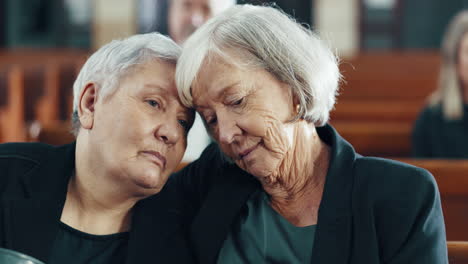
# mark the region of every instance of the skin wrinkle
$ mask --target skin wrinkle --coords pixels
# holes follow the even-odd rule
[[[225,154],[232,158],[237,165],[257,178],[261,183],[264,190],[270,195],[272,208],[294,225],[299,226],[304,226],[316,224],[318,211],[322,195],[329,159],[329,147],[321,141],[316,132],[314,125],[302,119],[293,122],[289,121],[297,114],[291,90],[286,84],[279,81],[269,73],[264,70],[252,69],[241,69],[218,60],[212,59],[198,75],[192,89],[195,106],[204,106],[199,109],[203,118],[207,121],[210,132],[218,143]],[[256,147],[248,156],[240,156],[244,151]],[[232,86],[223,91],[226,86],[240,80],[240,85]],[[218,94],[223,94],[220,98],[214,95]],[[216,121],[210,124],[211,119]]]

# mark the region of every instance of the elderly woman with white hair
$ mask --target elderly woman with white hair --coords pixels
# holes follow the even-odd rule
[[[342,263],[448,263],[444,224],[438,189],[434,179],[426,170],[390,160],[361,156],[328,124],[329,112],[334,106],[340,75],[336,58],[327,46],[317,36],[274,8],[245,5],[234,7],[209,21],[190,37],[185,44],[176,69],[176,82],[182,102],[188,107],[192,106],[199,112],[216,143],[208,147],[199,159],[171,177],[169,185],[183,201],[189,239],[199,263],[310,263],[319,264]]]
[[[38,143],[7,143],[0,146],[0,246],[23,253],[48,263],[186,263],[191,261],[190,253],[184,254],[183,240],[170,242],[180,226],[163,209],[171,200],[169,196],[159,194],[167,179],[182,159],[186,146],[186,135],[193,121],[194,111],[182,105],[178,96],[174,78],[176,62],[180,54],[180,47],[168,38],[156,33],[133,36],[124,40],[114,41],[102,47],[87,60],[74,83],[74,107],[73,120],[76,143],[56,147]]]

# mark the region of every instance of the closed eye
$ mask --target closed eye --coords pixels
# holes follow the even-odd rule
[[[160,106],[159,102],[158,102],[155,100],[147,100],[146,102],[152,107],[159,108]]]
[[[210,126],[212,126],[216,124],[217,122],[217,117],[215,116],[207,120],[207,124]]]
[[[178,122],[184,130],[184,131],[188,132],[189,128],[190,130],[190,125],[188,121],[187,120],[179,119]]]
[[[240,98],[242,99],[237,100],[232,103],[233,106],[234,104],[234,106],[242,104],[242,103],[244,99],[245,98]]]

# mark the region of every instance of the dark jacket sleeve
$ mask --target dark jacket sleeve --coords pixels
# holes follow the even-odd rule
[[[441,206],[440,197],[436,183],[432,175],[426,170],[414,167],[411,167],[409,173],[403,174],[406,180],[400,183],[396,192],[382,203],[379,216],[385,215],[379,222],[378,231],[384,235],[380,245],[382,249],[384,263],[399,264],[413,263],[430,264],[434,264],[447,263],[447,253],[445,227]]]
[[[430,108],[428,107],[422,111],[415,123],[413,128],[412,135],[412,156],[419,158],[429,158],[433,156],[431,149],[432,142],[431,135],[431,122],[433,122]]]

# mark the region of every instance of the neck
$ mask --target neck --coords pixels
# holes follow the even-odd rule
[[[316,224],[317,220],[317,215],[323,191],[329,160],[329,147],[321,141],[313,125],[307,124],[304,120],[296,126],[294,133],[294,141],[291,150],[287,153],[276,174],[272,177],[275,181],[262,182],[263,188],[271,197],[271,206],[279,213],[294,225],[299,226],[304,226]]]
[[[82,152],[77,142],[76,159],[76,169],[74,174],[69,181],[67,195],[61,218],[61,221],[74,228],[87,233],[103,235],[126,231],[130,229],[131,216],[132,208],[138,200],[138,197],[133,197],[119,188],[119,185],[112,181],[112,178],[101,171],[92,167],[92,160]]]

